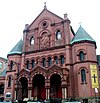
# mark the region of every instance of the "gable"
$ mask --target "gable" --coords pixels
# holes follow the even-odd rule
[[[64,19],[60,17],[46,9],[43,9],[43,10],[36,18],[30,25],[28,29],[30,30],[36,28],[40,26],[40,24],[43,20],[47,20],[52,24],[53,23],[57,23],[62,21]]]

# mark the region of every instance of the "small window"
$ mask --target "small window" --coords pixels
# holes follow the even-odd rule
[[[33,59],[32,61],[32,68],[36,67],[35,66],[35,63]]]
[[[79,54],[80,61],[84,61],[84,52],[82,51],[80,51]]]
[[[0,69],[2,69],[2,62],[0,62]]]
[[[29,61],[27,61],[26,65],[28,70],[30,65],[29,62]]]
[[[58,57],[56,55],[54,58],[54,61],[57,65],[58,63]]]
[[[52,58],[50,56],[48,59],[48,66],[51,66],[52,64]]]
[[[13,68],[13,61],[11,61],[10,66],[10,70],[14,69]]]
[[[42,61],[43,63],[43,67],[46,67],[46,59],[44,57]]]
[[[56,40],[57,40],[61,39],[62,35],[60,30],[59,29],[56,33]]]
[[[84,69],[82,69],[81,72],[81,79],[82,83],[85,83],[86,81],[86,73]]]
[[[34,38],[33,35],[30,39],[30,45],[34,44]]]
[[[41,25],[43,29],[48,27],[48,22],[47,21],[43,21],[41,24]]]
[[[8,87],[11,87],[11,76],[9,76],[8,79]]]
[[[64,57],[65,56],[61,55],[61,64],[64,64]]]

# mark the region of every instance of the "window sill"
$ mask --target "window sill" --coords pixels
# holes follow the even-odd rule
[[[80,84],[84,84],[82,85],[87,84],[87,82],[83,82]]]
[[[11,87],[7,87],[7,89],[11,89]]]

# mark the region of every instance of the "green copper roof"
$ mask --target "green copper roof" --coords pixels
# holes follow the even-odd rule
[[[71,42],[72,45],[74,43],[77,42],[85,40],[90,41],[96,42],[95,41],[84,29],[80,26],[75,35]]]
[[[23,43],[22,38],[15,46],[8,54],[8,55],[11,54],[21,54],[22,53],[22,49]]]
[[[6,61],[7,61],[7,59],[2,57],[0,57],[0,59],[2,59]]]
[[[6,69],[4,69],[0,74],[0,78],[2,76],[6,76]]]
[[[0,71],[0,76],[6,76],[6,73],[7,65],[8,64],[4,63],[4,68],[2,69],[4,69],[1,73]]]

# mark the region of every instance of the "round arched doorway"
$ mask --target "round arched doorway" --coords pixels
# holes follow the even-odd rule
[[[26,77],[21,77],[19,81],[20,81],[20,92],[19,90],[20,94],[19,92],[19,98],[23,100],[24,98],[28,98],[28,81]]]
[[[45,79],[43,75],[42,74],[38,74],[33,77],[32,86],[32,97],[36,98],[35,97],[38,99],[42,99],[42,100],[46,99],[46,95],[45,84]]]
[[[62,94],[61,83],[61,78],[59,74],[53,74],[50,78],[50,94],[51,98],[62,98]]]

